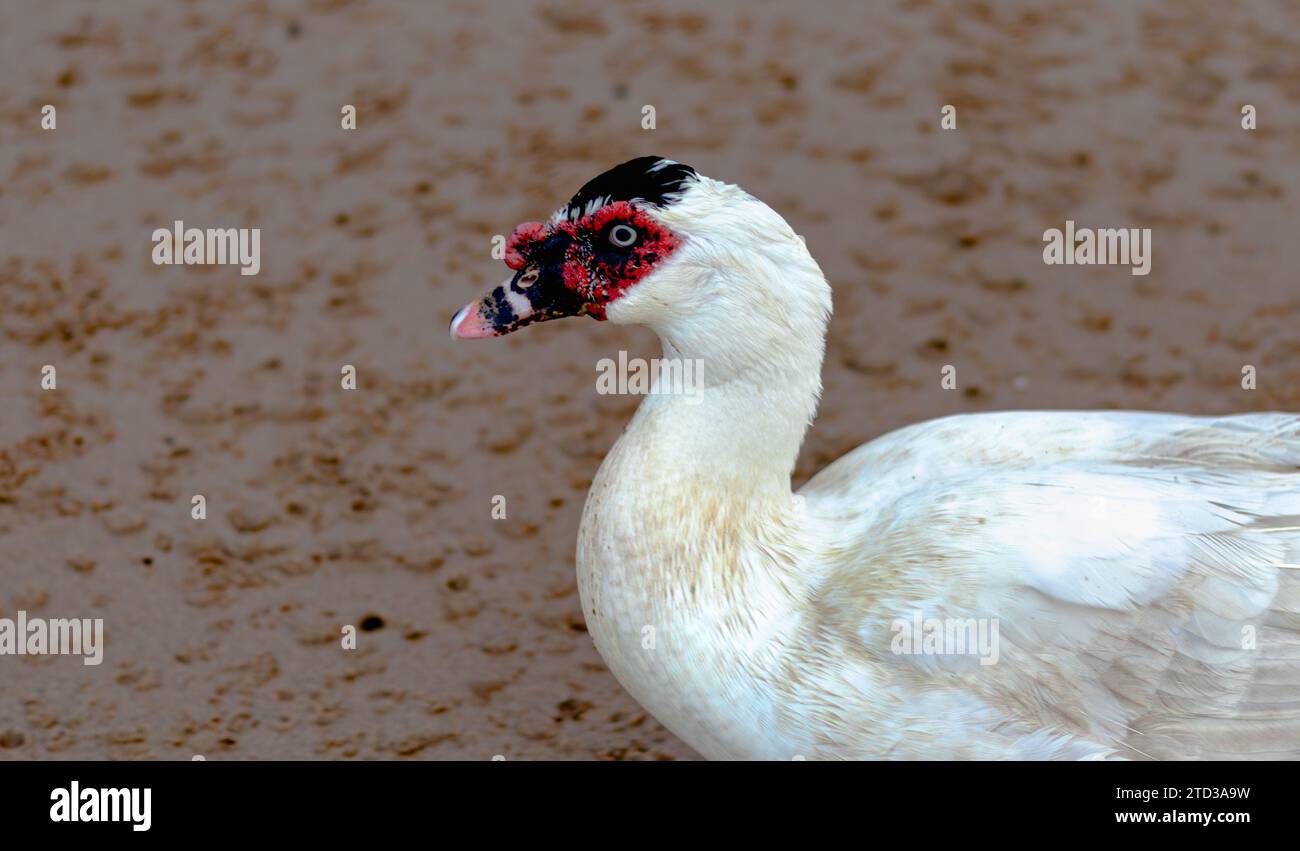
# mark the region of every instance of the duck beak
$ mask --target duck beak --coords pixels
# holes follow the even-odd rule
[[[576,295],[563,284],[562,269],[528,267],[519,270],[512,279],[504,282],[482,298],[463,307],[452,317],[449,330],[452,339],[481,339],[505,335],[533,323],[583,314],[586,306]]]
[[[501,335],[508,332],[496,329],[484,311],[485,303],[491,300],[492,296],[484,299],[467,304],[455,313],[450,322],[450,334],[453,339],[482,339]],[[493,291],[493,295],[501,291],[499,287]]]

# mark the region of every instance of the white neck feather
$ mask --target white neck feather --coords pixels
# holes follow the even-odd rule
[[[721,482],[739,479],[789,495],[790,477],[804,436],[818,406],[826,326],[831,310],[830,288],[802,239],[769,207],[738,188],[706,179],[662,215],[669,226],[687,228],[692,236],[682,254],[643,291],[632,290],[610,319],[647,325],[658,333],[666,359],[690,359],[699,364],[702,390],[697,397],[658,395],[646,397],[629,429],[627,439],[663,441],[663,459],[676,473]]]
[[[751,362],[738,369],[727,368],[728,360],[700,341],[662,337],[663,356],[668,359],[695,359],[700,365],[700,385],[692,395],[650,395],[643,401],[629,427],[626,441],[649,440],[662,442],[662,452],[655,452],[668,466],[672,476],[714,483],[733,492],[737,481],[744,482],[747,488],[789,496],[791,476],[803,438],[816,410],[821,387],[820,370],[823,348],[820,338],[799,361],[782,359]]]
[[[700,388],[693,395],[646,395],[623,436],[608,454],[591,487],[580,531],[577,554],[579,586],[590,634],[612,671],[643,705],[706,756],[762,755],[789,759],[780,740],[757,746],[778,727],[761,684],[781,675],[767,667],[780,657],[759,649],[796,610],[806,582],[804,555],[811,551],[790,491],[791,476],[799,448],[818,403],[826,321],[830,311],[830,288],[799,237],[769,208],[729,186],[689,196],[670,211],[690,211],[692,223],[707,222],[712,230],[691,232],[692,242],[644,288],[635,287],[610,312],[611,321],[647,325],[659,334],[665,358],[697,359]],[[725,674],[745,647],[754,647],[753,680],[738,681]],[[734,713],[744,707],[735,723],[720,730],[706,720]],[[646,650],[645,629],[655,629],[658,649]],[[706,216],[694,206],[713,205]]]

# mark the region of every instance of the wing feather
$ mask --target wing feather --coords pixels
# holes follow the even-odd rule
[[[834,556],[818,590],[818,609],[852,646],[916,693],[957,688],[976,696],[1023,728],[1075,736],[1115,748],[1132,758],[1300,758],[1300,415],[1257,414],[1212,419],[1141,413],[1027,412],[953,417],[903,429],[858,449],[812,480],[801,493],[839,535],[828,547]],[[971,665],[968,660],[900,657],[888,653],[889,624],[921,610],[925,617],[997,620],[1001,654],[994,665]]]

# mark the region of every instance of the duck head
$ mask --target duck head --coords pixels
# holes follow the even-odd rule
[[[641,324],[656,330],[667,344],[707,337],[715,350],[730,336],[741,338],[748,351],[761,352],[769,343],[807,337],[820,358],[826,320],[830,310],[830,290],[800,238],[778,214],[740,188],[702,176],[689,166],[654,155],[626,161],[591,180],[546,222],[530,222],[517,226],[508,238],[504,258],[513,275],[482,298],[461,308],[450,321],[452,338],[477,339],[501,336],[538,322],[581,315],[618,324]]]

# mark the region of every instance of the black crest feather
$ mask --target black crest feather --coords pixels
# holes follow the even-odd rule
[[[689,166],[656,156],[646,156],[630,160],[612,168],[589,181],[577,192],[562,211],[563,218],[576,219],[606,204],[621,201],[640,201],[660,208],[675,200],[671,197],[697,176],[695,170]]]

